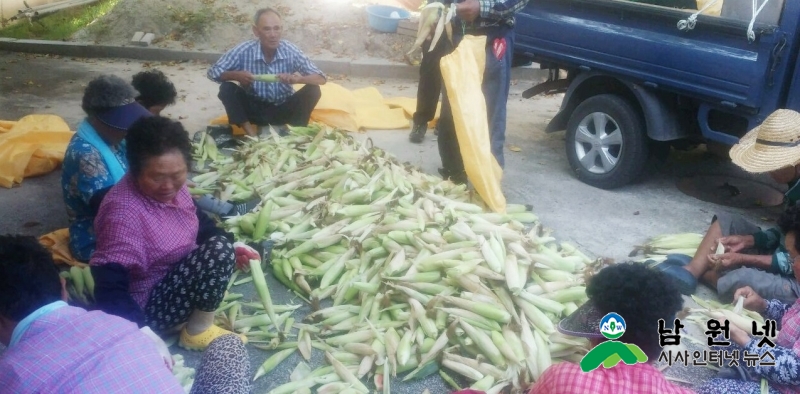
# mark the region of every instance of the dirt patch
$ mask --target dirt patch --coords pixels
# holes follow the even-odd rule
[[[165,48],[204,51],[226,51],[244,40],[251,38],[252,14],[265,3],[254,0],[173,0],[166,2],[159,0],[122,0],[111,12],[75,35],[75,41],[114,45],[126,45],[137,30],[155,33],[156,37],[153,46]],[[310,56],[316,58],[340,58],[349,59],[380,58],[399,62],[403,61],[402,53],[409,48],[414,41],[413,37],[377,32],[368,27],[365,8],[368,0],[280,0],[270,2],[270,6],[280,11],[283,15],[285,27],[284,38],[296,44]],[[383,0],[386,4],[405,5],[414,1]]]

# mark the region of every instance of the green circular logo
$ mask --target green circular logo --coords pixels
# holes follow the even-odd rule
[[[605,315],[601,320],[599,325],[600,333],[608,339],[616,339],[620,337],[624,334],[626,325],[624,319],[617,313],[612,312]]]

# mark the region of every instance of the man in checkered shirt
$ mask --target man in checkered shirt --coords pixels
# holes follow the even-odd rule
[[[326,77],[308,58],[304,53],[293,44],[281,38],[283,25],[280,14],[272,8],[264,8],[257,11],[254,18],[253,32],[256,38],[240,44],[222,56],[208,71],[208,78],[221,83],[218,97],[223,103],[230,123],[242,127],[248,135],[254,136],[258,134],[258,125],[283,125],[304,126],[308,124],[311,113],[321,96],[319,85],[326,84]],[[255,75],[276,74],[279,82],[257,81]],[[295,84],[306,85],[297,91],[291,86]]]

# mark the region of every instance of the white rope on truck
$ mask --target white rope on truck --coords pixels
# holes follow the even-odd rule
[[[697,17],[708,9],[715,4],[721,0],[714,0],[709,2],[701,9],[691,15],[686,19],[680,20],[677,24],[677,28],[682,31],[694,30],[696,23]],[[752,1],[758,1],[754,0]]]
[[[682,31],[694,30],[698,16],[702,14],[711,7],[721,0],[712,0],[706,4],[703,8],[694,13],[687,18],[678,21],[677,28]],[[754,30],[754,25],[758,16],[770,0],[765,0],[760,6],[758,0],[752,0],[752,17],[748,26],[747,33],[748,42],[753,42],[756,38]]]
[[[764,0],[764,3],[758,6],[758,0],[752,0],[752,7],[753,13],[752,18],[749,24],[747,32],[748,41],[753,42],[756,37],[753,28],[757,17],[769,1],[770,0]]]

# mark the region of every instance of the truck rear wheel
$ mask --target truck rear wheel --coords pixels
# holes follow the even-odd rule
[[[566,151],[569,163],[579,180],[589,185],[603,189],[613,189],[635,181],[642,173],[646,166],[648,154],[648,139],[643,121],[639,113],[622,97],[610,93],[591,97],[584,101],[573,111],[567,124]]]

